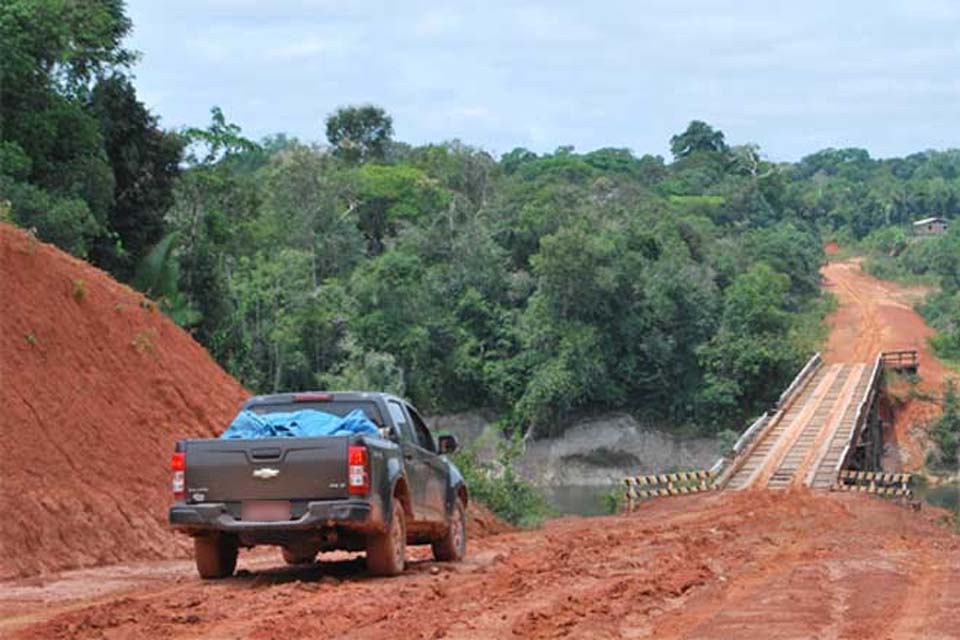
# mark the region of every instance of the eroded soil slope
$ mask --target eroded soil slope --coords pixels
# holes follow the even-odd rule
[[[960,538],[935,522],[941,513],[916,512],[868,496],[799,492],[736,492],[654,500],[629,516],[551,521],[539,531],[505,534],[472,541],[466,562],[458,565],[430,563],[428,549],[414,548],[416,560],[404,575],[394,579],[369,579],[360,560],[347,557],[306,568],[285,568],[276,551],[241,554],[241,575],[215,584],[198,580],[188,562],[109,567],[65,575],[54,581],[7,583],[0,595],[0,632],[16,638],[359,638],[757,638],[960,638]]]
[[[107,274],[50,246],[39,242],[25,232],[0,224],[0,437],[4,445],[0,485],[0,577],[35,574],[43,571],[141,559],[158,559],[183,555],[187,542],[170,534],[164,522],[169,501],[169,461],[175,439],[211,435],[233,415],[246,394],[240,385],[220,369],[199,344],[146,302],[142,295],[112,280]]]

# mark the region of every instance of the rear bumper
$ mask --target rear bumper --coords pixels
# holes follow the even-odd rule
[[[360,531],[375,530],[383,527],[382,513],[369,502],[364,500],[311,501],[302,516],[293,520],[270,522],[245,521],[235,517],[224,503],[180,504],[171,507],[169,514],[170,525],[177,530],[195,534],[207,531],[216,531],[229,533],[288,532],[339,528]]]

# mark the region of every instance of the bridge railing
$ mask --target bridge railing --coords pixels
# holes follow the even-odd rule
[[[913,349],[885,351],[880,354],[884,369],[900,372],[904,372],[916,374],[919,368],[919,354],[917,350]]]
[[[732,448],[731,454],[720,458],[710,470],[717,479],[716,483],[718,487],[722,488],[737,470],[743,461],[749,454],[773,420],[777,413],[785,410],[795,395],[823,365],[822,355],[818,352],[810,359],[780,396],[775,404],[764,414],[756,419],[743,433]]]
[[[853,444],[858,441],[863,428],[869,416],[870,411],[884,366],[884,355],[882,352],[877,358],[870,375],[870,380],[858,407],[850,437],[841,453],[835,470],[838,478],[842,469],[848,462]]]

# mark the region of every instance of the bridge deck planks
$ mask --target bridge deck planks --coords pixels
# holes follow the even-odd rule
[[[793,403],[780,415],[729,482],[728,488],[741,489],[753,486],[766,486],[770,488],[782,488],[801,483],[827,489],[836,482],[836,468],[839,457],[851,437],[857,410],[870,381],[870,370],[865,364],[837,364],[824,367],[816,373]]]

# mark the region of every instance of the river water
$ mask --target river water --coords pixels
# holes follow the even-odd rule
[[[615,487],[571,485],[561,485],[541,488],[541,490],[550,505],[561,515],[575,515],[590,516],[603,515],[609,513],[605,505],[604,496],[611,493]]]

